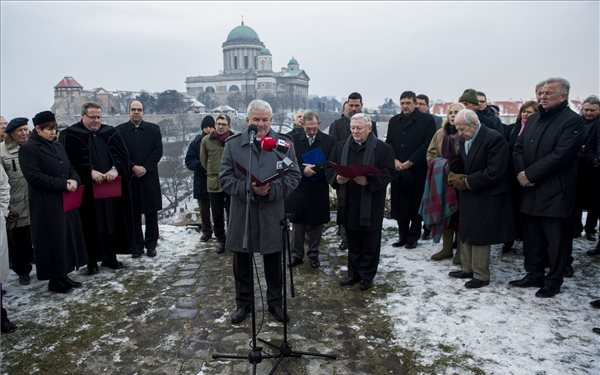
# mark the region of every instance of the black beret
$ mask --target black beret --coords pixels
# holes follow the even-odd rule
[[[34,126],[51,122],[55,122],[56,120],[55,115],[50,111],[44,111],[35,115],[33,119],[32,118],[33,124]]]
[[[28,119],[23,117],[18,117],[13,119],[8,123],[8,124],[5,130],[5,133],[9,133],[18,128],[24,125],[28,125]]]

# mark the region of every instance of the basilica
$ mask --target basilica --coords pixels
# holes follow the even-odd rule
[[[256,32],[242,21],[240,25],[231,30],[222,46],[223,52],[223,70],[218,75],[186,77],[186,88],[187,94],[201,102],[208,108],[213,108],[220,104],[226,104],[241,111],[245,111],[245,107],[252,99],[265,99],[273,106],[274,111],[293,111],[307,106],[309,77],[305,71],[301,69],[297,60],[292,56],[287,65],[278,72],[273,71],[271,53],[260,40]]]

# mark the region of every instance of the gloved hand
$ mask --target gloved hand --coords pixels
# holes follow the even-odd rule
[[[459,174],[451,172],[448,175],[448,184],[461,191],[468,189],[468,187],[465,174]]]

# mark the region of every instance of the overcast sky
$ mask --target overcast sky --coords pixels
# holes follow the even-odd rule
[[[222,44],[231,30],[240,24],[242,14],[246,25],[254,29],[273,56],[273,69],[278,72],[294,56],[310,78],[309,94],[344,97],[353,91],[362,92],[366,106],[375,107],[391,96],[397,103],[401,91],[408,90],[428,94],[432,99],[457,100],[464,89],[471,87],[487,92],[489,100],[532,99],[535,82],[553,76],[566,77],[572,85],[571,99],[599,93],[600,10],[598,1],[568,2],[204,2],[13,2],[1,0],[1,84],[0,113],[9,119],[18,116],[32,117],[37,112],[49,109],[53,102],[53,87],[65,76],[72,76],[86,89],[102,87],[108,90],[135,90],[162,91],[168,89],[184,90],[187,76],[212,75],[223,69]]]

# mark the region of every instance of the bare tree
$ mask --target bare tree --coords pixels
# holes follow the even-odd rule
[[[188,145],[183,141],[177,141],[163,144],[163,158],[158,166],[161,183],[162,196],[167,200],[168,206],[163,208],[166,211],[172,210],[175,213],[180,203],[192,194],[193,189],[192,176],[192,172],[185,168],[183,159],[184,155],[184,148]]]

